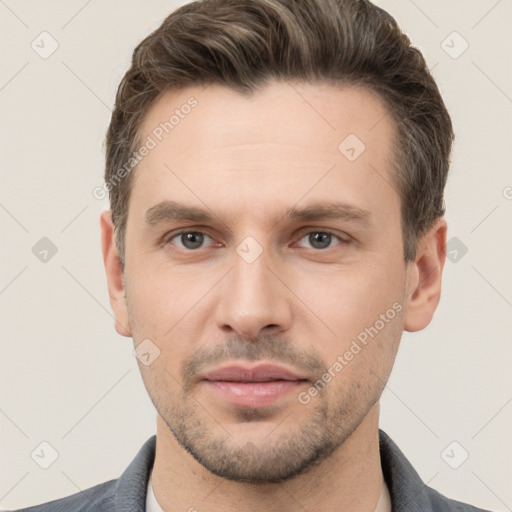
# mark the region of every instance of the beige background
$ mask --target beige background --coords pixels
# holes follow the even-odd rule
[[[1,67],[0,71],[1,149],[0,217],[3,245],[0,263],[0,307],[2,311],[2,348],[0,360],[0,504],[5,508],[16,508],[65,496],[120,475],[147,438],[155,432],[155,412],[143,386],[129,340],[114,333],[99,242],[99,213],[109,205],[92,197],[92,189],[102,183],[103,163],[102,145],[117,85],[128,65],[133,47],[182,1],[85,0],[59,1],[0,0]],[[511,250],[512,216],[512,0],[392,0],[377,2],[395,17],[429,61],[453,119],[457,137],[446,195],[449,239],[455,237],[469,249],[457,262],[446,261],[442,301],[432,324],[421,333],[405,334],[397,363],[382,400],[382,428],[391,435],[429,485],[454,498],[497,511],[512,510],[511,466],[512,380],[511,372],[512,292]],[[58,452],[58,458],[46,471],[35,463],[30,454],[45,440]],[[58,50],[43,60],[30,45],[45,30],[58,42]],[[42,237],[48,237],[59,251],[44,264],[31,251]],[[465,449],[470,457],[457,469],[451,469],[440,454],[453,440],[458,443],[449,462],[455,464]],[[470,45],[461,56],[451,58],[463,48],[464,40]]]

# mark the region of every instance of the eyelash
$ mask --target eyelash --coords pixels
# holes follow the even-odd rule
[[[333,231],[328,229],[316,229],[304,228],[307,230],[300,231],[300,238],[296,241],[299,241],[309,234],[314,233],[318,233],[327,234],[337,238],[341,243],[337,245],[348,245],[350,242],[350,240],[346,240],[339,235]],[[212,238],[207,232],[199,230],[188,229],[184,229],[174,233],[170,236],[166,237],[164,241],[164,245],[170,244],[173,239],[180,236],[180,235],[190,233],[206,235],[210,238]],[[183,248],[179,247],[180,250],[188,252],[197,252],[201,249],[203,249],[203,247],[196,249],[191,249]],[[319,249],[311,248],[311,250],[319,252],[328,251],[326,250],[331,249],[336,246],[334,246],[323,249]]]

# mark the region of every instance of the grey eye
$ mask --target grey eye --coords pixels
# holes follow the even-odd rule
[[[180,247],[185,249],[192,250],[200,248],[204,244],[205,237],[210,238],[209,236],[203,233],[199,232],[187,231],[183,231],[185,232],[178,233],[169,239],[169,243],[170,242],[175,239],[180,241],[181,244],[176,244]]]
[[[333,240],[333,238],[341,240],[339,237],[331,233],[324,231],[312,231],[305,235],[301,240],[307,239],[308,243],[313,247],[311,248],[322,250],[330,247]]]

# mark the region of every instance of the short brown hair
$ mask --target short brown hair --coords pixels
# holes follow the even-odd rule
[[[453,139],[452,123],[437,86],[422,55],[389,14],[366,0],[198,0],[178,8],[165,19],[159,28],[144,39],[134,50],[131,66],[120,83],[106,140],[106,158],[105,181],[111,185],[108,189],[119,254],[124,269],[126,223],[133,171],[121,180],[115,180],[120,167],[127,162],[140,143],[139,132],[145,115],[162,92],[194,85],[220,84],[249,95],[273,79],[355,85],[368,88],[379,94],[395,122],[398,134],[393,147],[393,185],[400,194],[405,263],[415,259],[417,241],[445,211],[443,196]]]

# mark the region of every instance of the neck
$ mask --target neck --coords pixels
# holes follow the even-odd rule
[[[212,474],[180,446],[161,417],[157,414],[157,436],[155,462],[153,468],[152,479],[155,496],[161,507],[167,512],[174,510],[198,510],[202,512],[222,511],[231,512],[242,510],[259,510],[289,512],[302,508],[306,510],[340,511],[374,512],[378,502],[383,482],[380,458],[378,431],[379,404],[377,403],[352,435],[329,457],[303,474],[283,483],[254,484],[231,481]]]

